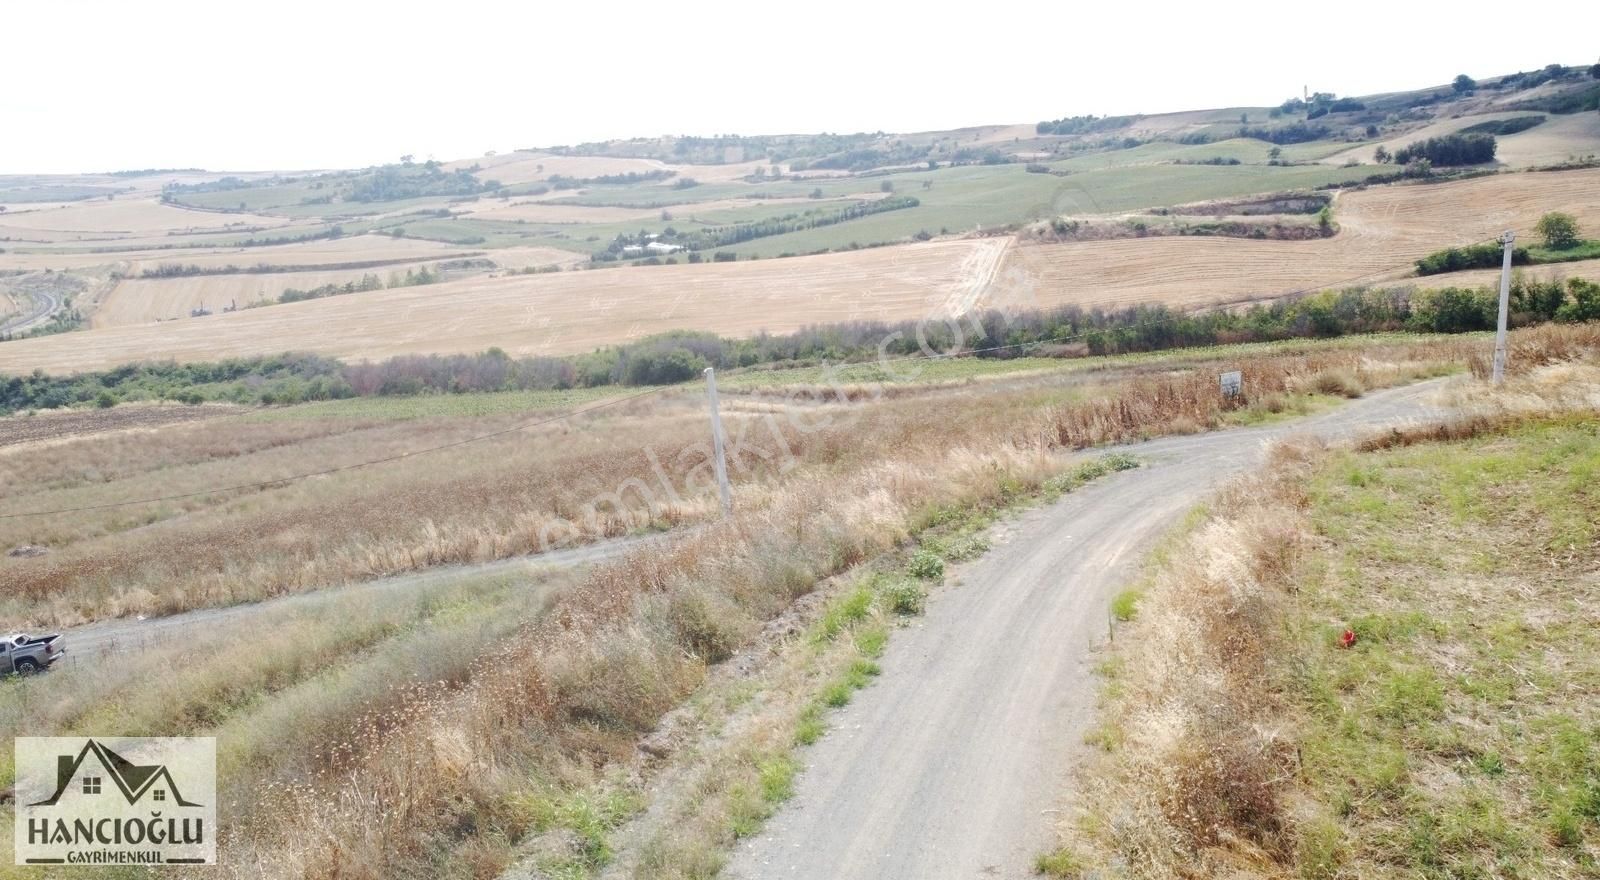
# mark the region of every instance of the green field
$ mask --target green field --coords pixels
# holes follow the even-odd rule
[[[411,237],[489,248],[539,244],[586,254],[600,253],[618,236],[756,222],[892,188],[895,193],[919,199],[918,207],[875,214],[838,224],[757,239],[727,248],[746,258],[802,254],[905,241],[920,235],[957,234],[1022,224],[1059,215],[1121,214],[1190,202],[1310,188],[1364,179],[1393,170],[1382,166],[1333,167],[1309,162],[1349,147],[1347,142],[1330,140],[1281,147],[1283,160],[1308,164],[1268,165],[1271,143],[1231,137],[1211,144],[1186,145],[1164,140],[1129,148],[1060,153],[1046,165],[1053,173],[1029,173],[1023,164],[940,166],[830,178],[711,183],[681,189],[653,182],[589,186],[551,200],[558,205],[670,209],[672,217],[601,223],[557,223],[426,216],[421,212],[460,207],[444,196],[371,203],[302,204],[306,199],[338,194],[349,187],[342,178],[280,182],[236,190],[178,194],[179,202],[203,207],[253,210],[344,224],[345,232],[401,230]],[[806,199],[697,213],[694,205],[734,198]],[[1239,160],[1239,165],[1175,164],[1219,158]],[[508,186],[506,194],[527,193],[544,184]],[[1229,118],[1217,111],[1218,131],[1225,129]],[[1061,142],[1039,141],[1035,147],[1060,146]],[[1023,149],[1020,141],[1000,149]]]

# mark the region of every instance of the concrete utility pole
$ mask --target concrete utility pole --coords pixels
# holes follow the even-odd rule
[[[725,443],[723,426],[721,421],[714,368],[708,367],[704,371],[707,382],[711,424],[712,429],[715,473],[719,486],[721,503],[724,517],[730,516],[732,510],[730,485],[728,480],[724,449]]]
[[[1498,385],[1503,382],[1505,365],[1507,357],[1507,341],[1509,298],[1514,237],[1514,232],[1507,230],[1500,238],[1504,248],[1498,312],[1497,333],[1493,361],[1492,383]]]

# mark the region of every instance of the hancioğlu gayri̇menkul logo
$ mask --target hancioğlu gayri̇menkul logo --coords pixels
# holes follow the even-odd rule
[[[121,865],[214,864],[216,848],[215,738],[129,737],[18,737],[15,742],[16,789],[15,850],[18,865]]]

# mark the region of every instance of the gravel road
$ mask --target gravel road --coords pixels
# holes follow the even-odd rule
[[[21,333],[45,322],[62,306],[61,294],[45,291],[15,294],[18,298],[23,299],[30,303],[29,310],[24,314],[20,314],[0,321],[0,332]]]
[[[1108,600],[1133,578],[1145,553],[1168,527],[1224,480],[1260,460],[1266,441],[1298,432],[1335,436],[1440,414],[1424,400],[1442,384],[1436,381],[1373,394],[1312,418],[1262,427],[1164,439],[1128,447],[1146,466],[1106,478],[1003,525],[987,555],[958,572],[958,584],[937,594],[918,623],[895,634],[881,663],[883,675],[834,717],[831,733],[802,755],[805,766],[793,799],[753,838],[736,850],[726,875],[741,880],[964,880],[968,878],[1033,878],[1033,858],[1053,845],[1052,829],[1075,751],[1080,749],[1096,702],[1095,652],[1108,636]]]

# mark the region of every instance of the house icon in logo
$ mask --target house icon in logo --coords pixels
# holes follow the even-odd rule
[[[131,806],[148,797],[151,808],[158,809],[165,806],[198,807],[202,804],[184,800],[165,765],[136,765],[91,738],[76,755],[57,755],[57,784],[52,797],[27,806],[53,806],[70,793],[74,797],[94,797],[102,795],[107,778]]]

